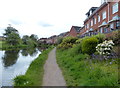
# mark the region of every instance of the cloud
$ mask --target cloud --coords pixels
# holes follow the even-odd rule
[[[0,10],[2,14],[0,14],[0,28],[4,29],[5,28],[10,24],[19,31],[20,35],[25,35],[36,34],[40,37],[49,37],[53,35],[60,34],[58,33],[69,31],[72,25],[79,26],[83,26],[83,22],[86,18],[85,14],[92,6],[96,6],[95,7],[100,5],[101,0],[80,0],[0,0]],[[0,35],[2,35],[3,30],[0,30]],[[4,7],[6,8],[3,8]]]
[[[22,22],[18,20],[13,19],[15,20],[11,19],[9,21],[11,24],[18,25],[22,24]]]
[[[41,21],[37,23],[39,24],[38,25],[42,26],[43,27],[49,27],[54,26],[46,22]]]

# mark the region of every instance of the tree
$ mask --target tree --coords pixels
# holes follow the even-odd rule
[[[27,45],[31,47],[33,47],[37,46],[37,45],[36,41],[31,38],[27,35],[24,35],[22,38],[23,44]]]
[[[38,36],[34,34],[33,33],[30,37],[33,41],[37,42],[38,38]]]
[[[6,42],[10,45],[12,46],[17,45],[21,44],[20,43],[20,37],[18,32],[19,31],[14,28],[10,26],[9,27],[8,26],[6,30],[5,28],[5,33],[3,34],[6,38]]]
[[[24,35],[22,38],[23,44],[29,45],[28,44],[30,43],[27,41],[30,41],[30,39],[28,35]]]

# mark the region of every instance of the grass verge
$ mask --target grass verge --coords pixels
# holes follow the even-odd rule
[[[21,75],[16,77],[14,80],[14,86],[41,86],[42,84],[44,70],[43,67],[48,56],[49,51],[50,53],[51,48],[49,48],[49,49],[42,52],[42,54],[40,54],[38,58],[33,61],[29,67],[25,75]]]
[[[67,86],[118,86],[118,59],[113,59],[100,61],[96,60],[91,60],[87,59],[88,55],[84,54],[73,53],[75,49],[71,48],[73,49],[63,50],[65,51],[61,50],[57,50],[57,61],[59,65],[63,72],[63,74],[67,84]]]

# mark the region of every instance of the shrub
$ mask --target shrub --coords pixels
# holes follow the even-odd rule
[[[77,38],[75,37],[67,37],[65,38],[64,38],[61,44],[59,44],[57,48],[61,49],[59,48],[64,49],[72,48],[73,44],[76,42]]]
[[[93,37],[97,38],[99,43],[102,43],[104,41],[105,37],[105,35],[100,33],[96,35]]]
[[[114,33],[113,36],[113,41],[115,44],[116,45],[120,45],[120,30],[113,32]]]
[[[73,44],[73,48],[69,51],[71,51],[70,54],[75,56],[76,55],[81,54],[79,53],[83,53],[82,52],[81,44],[75,44],[74,46]]]
[[[98,39],[94,37],[92,37],[90,38],[84,39],[82,42],[82,52],[90,55],[94,53],[96,51],[96,47],[98,43]]]
[[[112,41],[116,44],[114,45],[120,45],[120,30],[116,30],[118,31],[113,31],[113,32],[106,35],[106,39],[109,40],[114,40]]]
[[[76,44],[77,44],[81,43],[83,39],[81,38],[77,40],[76,39]]]
[[[57,44],[58,44],[62,43],[63,39],[64,38],[58,38]]]
[[[104,41],[104,42],[97,45],[96,48],[97,52],[101,55],[109,55],[111,52],[114,44],[112,40],[108,40],[110,41]]]
[[[75,43],[78,38],[74,37],[68,37],[64,38],[62,43],[73,43],[71,44]]]

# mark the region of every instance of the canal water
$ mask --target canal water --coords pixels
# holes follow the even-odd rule
[[[21,50],[12,50],[4,51],[0,51],[0,87],[5,86],[12,86],[13,84],[13,80],[16,76],[20,75],[24,75],[32,61],[36,59],[41,53],[38,49],[25,49]]]

